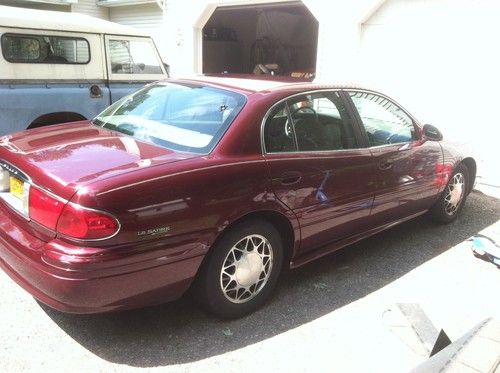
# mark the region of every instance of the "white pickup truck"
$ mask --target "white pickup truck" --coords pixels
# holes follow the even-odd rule
[[[163,63],[152,39],[147,35],[135,29],[92,17],[74,13],[34,10],[0,6],[0,34],[1,44],[0,65],[0,135],[34,127],[92,118],[112,103],[149,82],[163,79],[168,76],[167,66]]]

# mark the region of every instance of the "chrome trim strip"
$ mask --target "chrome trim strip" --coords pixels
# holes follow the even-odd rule
[[[420,122],[410,113],[402,106],[396,101],[390,97],[386,95],[376,91],[366,89],[356,88],[344,88],[341,90],[347,93],[352,92],[359,92],[371,94],[374,94],[383,98],[387,99],[399,108],[412,119],[413,122],[420,128],[422,127]]]
[[[28,174],[18,167],[11,164],[10,162],[3,160],[0,159],[0,168],[1,168],[17,176],[25,182],[30,182],[28,183],[32,184],[31,178],[28,175]]]
[[[19,210],[10,203],[9,203],[7,199],[1,198],[4,202],[7,207],[25,220],[29,222],[31,220],[29,216],[29,192],[32,182],[31,178],[29,177],[27,173],[22,170],[18,167],[13,165],[9,162],[2,159],[0,159],[0,168],[17,177],[23,181],[23,185],[24,191],[28,193],[28,195],[23,194],[22,206],[23,210]],[[28,197],[28,201],[24,200]]]
[[[362,150],[367,150],[371,148],[350,148],[348,149],[324,150],[304,151],[285,152],[267,153],[263,154],[266,155],[280,155],[284,154],[287,155],[308,154],[314,154],[318,153],[325,154],[343,152],[354,152]],[[265,158],[267,159],[265,160],[271,160],[269,159]]]
[[[366,149],[372,149],[370,150],[384,148],[394,146],[399,146],[400,148],[405,147],[404,149],[397,149],[400,150],[406,150],[411,149],[411,146],[412,142],[417,141],[419,141],[414,139],[412,141],[402,142],[387,144],[372,146],[368,148],[363,148]]]
[[[343,89],[348,95],[350,91],[351,92],[357,92],[371,94],[378,96],[389,101],[394,105],[400,109],[412,120],[414,127],[417,127],[419,130],[419,136],[421,134],[422,126],[418,120],[402,106],[389,96],[383,94],[376,91],[372,91],[365,89],[354,88],[352,89]],[[395,146],[399,145],[404,146],[404,144],[410,144],[414,141],[418,141],[422,138],[412,139],[412,141],[409,141],[390,144],[386,144],[368,147],[367,149],[378,149],[387,147],[391,146]]]

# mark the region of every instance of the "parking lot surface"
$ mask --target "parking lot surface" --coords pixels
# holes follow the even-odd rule
[[[500,270],[493,265],[475,258],[472,254],[467,239],[481,231],[494,236],[499,233],[500,200],[475,191],[469,197],[461,216],[451,225],[435,225],[424,216],[386,231],[282,276],[274,297],[264,308],[245,318],[228,322],[215,319],[199,310],[188,297],[177,302],[145,309],[105,315],[68,315],[54,311],[38,303],[5,275],[0,272],[0,361],[3,372],[64,370],[83,371],[125,371],[138,369],[176,371],[287,371],[365,371],[396,372],[407,371],[426,359],[425,353],[412,336],[395,324],[398,303],[418,303],[438,329],[444,329],[452,341],[487,317],[500,318]]]

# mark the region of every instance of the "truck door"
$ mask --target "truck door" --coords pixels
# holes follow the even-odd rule
[[[134,92],[141,88],[146,84],[155,81],[167,78],[166,72],[160,57],[151,38],[147,37],[135,37],[116,35],[105,35],[105,44],[107,59],[107,66],[111,103],[115,102],[124,96]]]

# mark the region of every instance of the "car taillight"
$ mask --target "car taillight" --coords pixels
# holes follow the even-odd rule
[[[446,164],[436,163],[435,170],[435,177],[434,184],[438,187],[443,187],[447,185],[449,178],[452,174],[453,168],[451,164]]]
[[[58,219],[66,202],[58,199],[35,187],[31,187],[29,193],[29,205],[28,207],[30,220],[31,219],[48,228],[54,230],[56,229]]]
[[[36,187],[31,187],[29,193],[29,218],[48,228],[68,237],[73,238],[87,240],[108,238],[117,233],[120,227],[119,222],[111,215],[107,213],[86,208],[76,204],[62,200]]]
[[[68,203],[64,208],[59,218],[57,225],[57,232],[66,236],[79,239],[101,239],[110,237],[117,233],[120,227],[116,218],[106,213],[88,209],[73,203]]]

